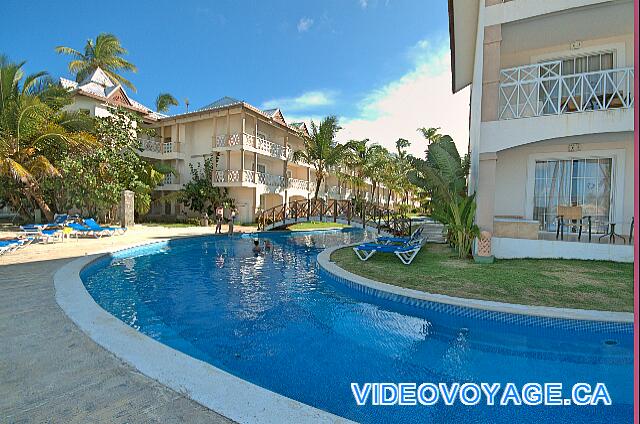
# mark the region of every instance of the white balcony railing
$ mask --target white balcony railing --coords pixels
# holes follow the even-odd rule
[[[264,138],[245,133],[241,134],[236,133],[229,135],[216,135],[215,142],[216,147],[232,147],[241,145],[244,147],[252,147],[269,156],[278,158],[283,160],[291,157],[292,155],[291,149]]]
[[[342,187],[338,186],[330,186],[328,190],[327,191],[328,195],[333,196],[337,196],[335,197],[342,195],[342,191],[343,193]]]
[[[257,184],[261,184],[273,187],[285,187],[285,178],[282,176],[266,173],[256,172],[249,170],[229,169],[231,170],[216,170],[213,174],[213,183],[234,183],[245,182]]]
[[[219,170],[215,171],[213,177],[213,181],[219,183],[229,183],[240,182],[242,181],[243,173],[239,170],[229,169],[231,170]]]
[[[634,106],[634,68],[622,68],[582,73],[563,75],[561,60],[500,70],[499,101],[499,120],[579,112],[620,108],[630,108]]]
[[[158,185],[161,186],[169,185],[174,184],[178,184],[178,180],[177,177],[172,174],[166,174],[164,178]]]
[[[157,138],[150,138],[140,137],[139,139],[141,148],[145,151],[164,154],[174,152],[174,145],[173,141],[168,141],[164,142]]]
[[[299,179],[292,178],[288,178],[288,187],[292,189],[305,190],[309,190],[308,186],[309,187],[308,181]]]
[[[263,184],[270,187],[285,187],[285,180],[284,176],[257,172],[256,175],[256,180],[257,184]]]

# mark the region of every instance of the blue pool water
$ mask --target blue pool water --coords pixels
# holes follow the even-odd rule
[[[252,239],[243,236],[190,238],[122,252],[92,264],[80,274],[89,292],[102,307],[132,327],[172,347],[265,388],[310,405],[359,422],[454,423],[632,423],[633,373],[633,352],[631,326],[568,325],[535,319],[499,320],[490,315],[408,305],[357,291],[317,270],[316,256],[323,247],[362,240],[372,236],[357,229],[322,233],[272,233],[260,235],[273,241],[273,252],[262,255],[252,253]],[[350,382],[456,382],[512,382],[521,385],[527,382],[560,382],[569,387],[577,382],[605,382],[614,405],[556,407],[534,406],[450,406],[356,406],[350,388]]]

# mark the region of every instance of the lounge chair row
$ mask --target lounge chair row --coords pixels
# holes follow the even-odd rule
[[[13,252],[34,242],[64,241],[64,237],[87,237],[98,238],[122,234],[128,229],[124,228],[100,226],[94,219],[90,218],[83,219],[67,215],[57,215],[53,222],[45,224],[29,224],[20,227],[24,235],[23,237],[0,241],[0,255],[7,253]]]
[[[423,227],[419,227],[410,237],[379,237],[375,243],[363,243],[354,247],[353,250],[358,258],[362,261],[366,261],[372,257],[375,253],[392,253],[400,259],[403,264],[407,265],[411,264],[421,249],[427,241],[426,237],[422,237]]]

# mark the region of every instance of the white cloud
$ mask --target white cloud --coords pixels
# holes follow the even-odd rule
[[[321,124],[320,123],[326,116],[316,114],[306,115],[288,114],[284,113],[284,117],[287,123],[304,122],[307,126],[309,130],[311,129],[310,124],[312,121],[317,125]]]
[[[368,0],[359,0],[360,7],[364,9],[367,8],[368,4]]]
[[[329,91],[315,90],[305,92],[300,95],[295,97],[274,99],[266,101],[262,105],[262,109],[279,108],[285,113],[289,111],[294,112],[319,107],[331,105],[335,103],[336,91]]]
[[[310,18],[303,17],[298,21],[297,28],[298,32],[302,33],[307,31],[310,29],[314,22],[314,20]]]
[[[395,142],[399,137],[412,141],[411,153],[422,156],[426,147],[426,142],[416,130],[420,127],[440,127],[443,134],[448,134],[452,136],[461,154],[467,153],[468,142],[469,88],[453,95],[451,91],[451,77],[448,45],[444,42],[435,47],[429,42],[425,40],[420,42],[408,51],[408,57],[414,62],[414,68],[400,78],[373,91],[366,96],[359,106],[359,113],[354,117],[341,117],[342,130],[338,133],[338,140],[344,142],[353,139],[361,139],[368,138],[390,149],[395,149]]]

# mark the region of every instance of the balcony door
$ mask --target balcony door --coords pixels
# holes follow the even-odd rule
[[[533,219],[540,221],[540,230],[545,231],[556,231],[557,206],[582,206],[582,216],[591,216],[594,224],[594,232],[604,231],[610,219],[612,199],[612,176],[613,162],[612,158],[577,158],[575,159],[563,159],[535,160],[535,173]]]
[[[619,77],[615,75],[610,75],[609,87],[605,88],[606,83],[605,79],[600,71],[606,71],[614,68],[615,58],[613,50],[554,59],[557,65],[551,64],[544,65],[541,71],[540,99],[543,99],[542,115],[558,113],[558,108],[563,112],[571,112],[582,108],[589,109],[599,109],[603,100],[603,95],[612,95],[612,86],[616,85]],[[554,78],[553,75],[559,75],[559,78]],[[600,103],[595,99],[599,97]],[[555,103],[558,99],[560,104]]]

